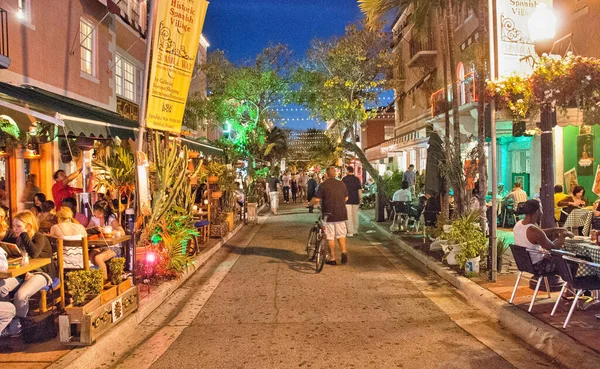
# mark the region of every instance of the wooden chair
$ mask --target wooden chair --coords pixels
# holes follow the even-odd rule
[[[200,242],[204,244],[204,243],[209,242],[208,241],[210,234],[211,222],[210,224],[211,214],[211,207],[209,203],[206,207],[203,207],[202,210],[203,211],[202,216],[206,215],[206,219],[208,222],[207,224],[203,224],[198,226],[197,229],[200,234],[198,237]],[[199,220],[197,223],[201,222]]]
[[[44,313],[48,311],[48,301],[52,300],[54,305],[59,304],[61,311],[64,310],[65,304],[65,276],[64,253],[64,247],[82,247],[83,266],[83,270],[89,270],[89,254],[88,241],[86,237],[79,241],[71,241],[53,237],[51,236],[47,236],[50,241],[56,256],[56,260],[58,264],[59,284],[52,289],[44,289],[39,291],[39,313]]]

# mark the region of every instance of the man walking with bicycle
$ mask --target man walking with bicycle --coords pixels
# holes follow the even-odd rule
[[[326,180],[320,184],[315,195],[308,204],[308,206],[313,206],[319,203],[321,204],[322,214],[329,214],[325,228],[326,237],[330,253],[328,264],[333,265],[337,264],[335,256],[335,240],[337,239],[342,252],[341,263],[346,264],[348,259],[347,255],[346,238],[347,229],[346,224],[347,217],[346,202],[348,198],[348,192],[345,184],[341,181],[336,179],[336,168],[333,166],[329,166],[326,171]]]

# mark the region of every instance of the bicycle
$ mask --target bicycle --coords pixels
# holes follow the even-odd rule
[[[306,246],[306,250],[309,260],[315,261],[315,267],[317,273],[321,272],[328,254],[328,249],[327,240],[325,236],[325,225],[330,214],[325,213],[321,215],[310,230],[308,240]]]

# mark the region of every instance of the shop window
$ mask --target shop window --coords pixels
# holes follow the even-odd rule
[[[394,126],[388,125],[390,126],[384,126],[384,140],[388,140],[393,138],[394,136]]]
[[[136,69],[134,65],[125,59],[120,55],[120,54],[116,54],[115,72],[116,80],[116,91],[117,95],[132,101],[136,101]]]
[[[86,73],[90,75],[95,75],[95,65],[94,61],[95,57],[95,33],[93,24],[92,24],[86,20],[82,19],[80,21],[80,39],[81,61],[81,71]]]

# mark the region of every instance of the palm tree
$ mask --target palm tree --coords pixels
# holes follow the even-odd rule
[[[264,152],[265,159],[271,162],[279,160],[285,157],[288,153],[288,136],[287,132],[282,129],[278,127],[274,127],[267,133],[266,144],[267,146]]]

